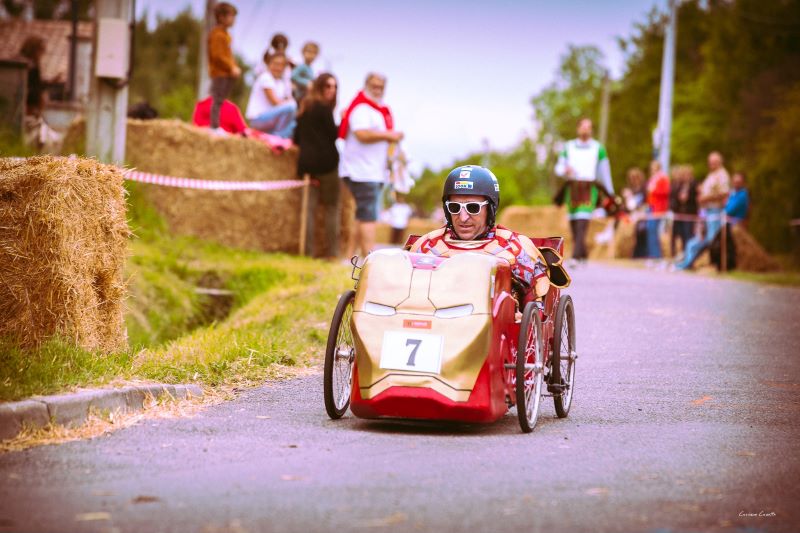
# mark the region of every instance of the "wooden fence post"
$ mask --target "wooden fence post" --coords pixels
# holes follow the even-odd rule
[[[301,208],[300,219],[299,253],[300,256],[305,255],[306,247],[306,240],[307,222],[308,208],[310,189],[310,176],[306,173],[303,177],[304,184],[303,188]]]

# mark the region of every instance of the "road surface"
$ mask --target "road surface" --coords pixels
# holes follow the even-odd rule
[[[556,419],[548,398],[536,430],[522,435],[513,410],[497,424],[472,426],[363,421],[350,416],[333,422],[324,414],[321,374],[243,392],[236,400],[210,408],[193,418],[149,421],[102,438],[0,455],[0,531],[161,532],[223,532],[410,531],[414,532],[695,531],[800,531],[800,321],[800,290],[678,274],[592,264],[575,272],[570,290],[576,305],[579,358],[575,399],[568,419]]]

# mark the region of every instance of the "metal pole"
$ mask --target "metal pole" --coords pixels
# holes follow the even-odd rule
[[[606,145],[608,128],[610,95],[610,79],[608,71],[606,70],[603,80],[601,103],[600,125],[599,132],[599,140],[601,144]]]
[[[69,60],[68,81],[68,92],[67,99],[70,101],[74,101],[76,97],[76,63],[77,51],[78,29],[78,4],[77,0],[71,0],[71,25],[70,48]]]
[[[207,56],[208,52],[207,47],[209,33],[216,23],[214,15],[214,9],[216,4],[216,0],[206,0],[206,5],[203,19],[198,58],[198,74],[197,97],[198,101],[205,99],[210,93],[210,79],[207,62]]]
[[[662,59],[662,65],[658,120],[659,138],[660,145],[657,147],[658,159],[664,172],[669,173],[670,155],[671,146],[670,142],[672,122],[672,112],[674,77],[675,52],[677,19],[677,0],[669,0],[669,19],[665,29],[664,48]]]
[[[87,153],[105,163],[124,164],[127,117],[128,95],[128,80],[108,79],[99,78],[96,74],[98,51],[98,26],[100,19],[121,19],[127,22],[128,28],[133,18],[133,0],[96,0],[95,5],[95,27],[92,75],[90,93],[90,101],[87,107],[87,132],[86,143]]]

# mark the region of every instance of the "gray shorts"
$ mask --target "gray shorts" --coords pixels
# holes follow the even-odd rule
[[[355,200],[356,204],[356,219],[362,222],[373,222],[377,221],[379,208],[380,194],[384,184],[377,182],[357,182],[345,177],[344,180]]]

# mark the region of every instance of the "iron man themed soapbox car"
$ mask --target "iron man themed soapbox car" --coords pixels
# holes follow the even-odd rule
[[[328,337],[324,370],[324,402],[329,417],[339,419],[349,408],[359,418],[391,418],[456,421],[471,423],[495,422],[515,404],[523,433],[534,430],[543,396],[552,395],[558,417],[568,416],[574,392],[576,354],[574,305],[570,297],[559,290],[569,284],[569,277],[560,266],[563,238],[532,239],[547,260],[551,285],[541,310],[530,295],[515,287],[507,261],[487,254],[469,252],[445,258],[395,249],[378,250],[368,256],[361,268],[352,268],[357,287],[341,296],[334,313]]]

